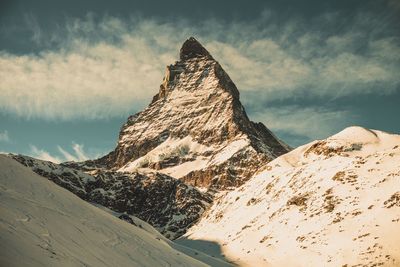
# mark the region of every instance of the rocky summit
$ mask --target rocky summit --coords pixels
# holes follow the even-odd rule
[[[250,121],[239,99],[239,91],[231,79],[221,66],[195,38],[192,37],[185,41],[180,51],[180,60],[166,67],[166,73],[158,93],[154,96],[150,105],[144,110],[128,118],[127,122],[122,127],[116,149],[101,159],[95,161],[96,165],[101,165],[108,169],[126,172],[142,172],[155,171],[167,174],[194,186],[221,189],[240,185],[249,178],[263,165],[280,155],[288,151],[288,146],[283,143],[268,130],[263,124]]]

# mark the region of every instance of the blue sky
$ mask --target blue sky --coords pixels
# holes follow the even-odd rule
[[[239,88],[242,102],[252,120],[263,122],[282,139],[293,146],[331,135],[350,125],[357,125],[391,132],[400,133],[400,29],[400,5],[397,1],[251,1],[159,1],[38,1],[1,1],[0,12],[0,151],[26,154],[55,161],[91,159],[114,149],[120,127],[129,115],[143,109],[158,91],[166,66],[177,60],[180,46],[189,36],[195,36],[223,66]]]

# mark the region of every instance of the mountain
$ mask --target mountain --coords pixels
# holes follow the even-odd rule
[[[0,266],[7,266],[170,266],[209,266],[174,249],[169,241],[164,239],[150,226],[134,217],[136,226],[129,224],[82,200],[73,194],[40,176],[8,157],[0,154],[0,210],[1,214],[0,231]],[[209,264],[220,266],[216,260],[202,256],[198,253]],[[182,246],[175,245],[184,251]]]
[[[203,216],[199,223],[193,227],[178,242],[186,245],[188,240],[209,240],[221,244],[227,257],[243,266],[400,266],[400,163],[400,136],[379,131],[356,127],[350,127],[335,135],[323,140],[318,140],[297,148],[267,164],[266,169],[233,191],[221,192],[210,209]]]
[[[173,239],[180,236],[200,218],[202,214],[211,204],[213,192],[223,189],[232,188],[242,184],[264,165],[276,157],[288,151],[288,147],[271,133],[262,123],[254,123],[249,120],[239,100],[239,93],[235,85],[219,64],[196,39],[190,38],[184,42],[180,52],[180,60],[167,67],[167,71],[158,93],[146,109],[130,117],[122,127],[116,149],[100,159],[83,162],[66,162],[59,165],[20,155],[12,157],[42,176],[69,190],[85,200],[102,205],[112,210],[133,215],[149,223],[167,237]]]
[[[219,64],[199,42],[192,37],[185,41],[180,51],[180,60],[167,67],[167,71],[158,93],[146,109],[130,117],[122,127],[116,149],[100,159],[83,162],[70,162],[55,164],[20,155],[14,155],[13,158],[42,176],[69,190],[85,200],[102,205],[114,211],[136,216],[149,223],[167,237],[173,239],[180,236],[197,221],[212,202],[212,195],[219,190],[234,188],[242,184],[264,165],[278,156],[288,151],[289,147],[279,140],[261,123],[254,123],[249,120],[239,100],[239,93],[235,85]]]
[[[158,93],[146,109],[130,117],[122,127],[116,149],[101,158],[83,162],[68,162],[57,164],[21,155],[0,156],[0,201],[1,212],[0,231],[0,266],[42,265],[139,266],[236,266],[400,266],[400,236],[398,232],[400,222],[400,136],[358,127],[350,127],[324,140],[318,140],[292,150],[269,131],[263,124],[250,121],[240,101],[237,88],[221,66],[197,40],[190,38],[181,47],[179,60],[168,67]]]
[[[91,163],[107,169],[128,172],[145,172],[150,170],[167,174],[194,186],[221,189],[238,186],[251,177],[260,166],[287,152],[289,148],[277,138],[261,123],[255,123],[250,121],[239,99],[239,92],[235,85],[220,65],[210,54],[195,38],[192,37],[185,41],[180,51],[180,60],[167,67],[165,75],[158,94],[154,96],[153,101],[146,109],[130,117],[122,127],[116,149],[104,157]]]

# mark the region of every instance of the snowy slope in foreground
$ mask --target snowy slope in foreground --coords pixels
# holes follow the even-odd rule
[[[0,154],[0,266],[207,266],[202,263],[173,249],[165,240],[138,227],[133,226],[87,203],[68,191],[37,175],[27,168],[10,158]]]
[[[242,186],[233,191],[222,194],[198,224],[190,229],[184,238],[213,240],[221,245],[225,255],[241,266],[400,266],[400,136],[358,127],[351,127],[325,140],[316,141],[298,148],[269,163],[266,170],[251,179]]]

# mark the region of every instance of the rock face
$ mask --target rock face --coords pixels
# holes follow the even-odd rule
[[[30,168],[36,173],[48,179],[72,192],[84,200],[104,206],[116,212],[125,213],[136,216],[152,225],[164,235],[168,238],[173,239],[185,233],[187,228],[193,225],[212,202],[212,198],[209,194],[200,192],[195,188],[185,184],[181,181],[164,174],[156,173],[144,175],[136,173],[125,173],[97,170],[87,173],[74,169],[62,164],[56,164],[51,162],[39,160],[25,156],[11,156],[17,161]]]
[[[288,151],[288,147],[279,140],[261,123],[251,122],[239,100],[239,92],[235,85],[220,65],[198,41],[191,36],[183,45],[180,51],[180,61],[167,67],[166,73],[158,94],[154,96],[152,103],[143,111],[131,116],[121,129],[118,144],[115,150],[94,163],[104,166],[108,169],[124,171],[138,171],[155,170],[181,179],[187,183],[197,186],[220,189],[240,185],[250,177],[259,166]]]
[[[217,196],[212,207],[203,215],[201,219],[184,237],[191,239],[216,241],[224,247],[224,255],[241,266],[400,266],[400,234],[398,230],[400,226],[400,136],[358,127],[351,127],[325,140],[318,140],[298,148],[268,163],[266,170],[250,179],[242,186],[230,192],[224,192]]]

